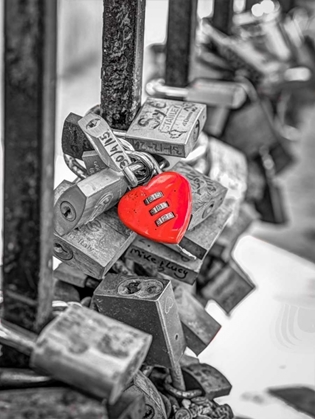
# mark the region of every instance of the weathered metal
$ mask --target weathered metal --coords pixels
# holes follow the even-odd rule
[[[171,0],[169,4],[168,26],[167,33],[166,56],[165,73],[165,81],[166,85],[177,87],[186,87],[189,81],[190,64],[193,58],[193,47],[195,36],[197,17],[197,0]]]
[[[231,33],[232,22],[233,16],[233,10],[234,0],[215,0],[214,3],[212,23],[214,27],[227,35]]]
[[[104,0],[102,68],[101,75],[101,115],[113,129],[127,130],[134,118],[141,104],[143,53],[145,8],[146,0],[131,0],[124,2],[117,0]]]
[[[52,269],[51,263],[53,222],[53,186],[54,164],[55,120],[56,37],[57,0],[4,0],[4,33],[5,37],[4,54],[4,224],[3,290],[4,294],[3,315],[5,319],[31,330],[38,330],[46,323],[50,316],[53,291],[51,287]],[[4,351],[4,357],[8,356],[7,365],[12,361],[17,365],[16,354]]]

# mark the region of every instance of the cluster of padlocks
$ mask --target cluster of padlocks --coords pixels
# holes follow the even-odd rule
[[[190,82],[170,85],[165,76],[166,46],[154,45],[151,50],[157,75],[146,84],[147,98],[126,131],[112,129],[102,114],[100,106],[96,106],[83,117],[72,113],[65,119],[62,136],[62,146],[66,164],[78,176],[75,181],[64,180],[55,190],[55,215],[54,256],[62,262],[54,272],[55,285],[54,318],[37,337],[3,322],[1,341],[31,356],[31,367],[97,398],[106,400],[105,418],[233,418],[233,413],[228,404],[219,404],[215,399],[229,394],[232,385],[215,367],[199,362],[198,358],[184,354],[187,347],[197,356],[211,343],[222,326],[205,310],[206,303],[212,299],[228,314],[255,288],[253,282],[233,258],[232,252],[238,239],[256,219],[277,224],[286,222],[285,206],[276,176],[291,164],[294,158],[284,124],[277,111],[277,104],[284,89],[295,89],[312,81],[313,57],[292,15],[282,15],[279,3],[263,0],[252,9],[234,16],[233,24],[230,28],[217,27],[215,19],[204,18],[198,24]]]

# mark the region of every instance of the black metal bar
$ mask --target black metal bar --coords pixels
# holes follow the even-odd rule
[[[195,37],[197,18],[197,0],[169,0],[168,24],[167,35],[166,53],[165,74],[165,81],[166,85],[178,87],[186,87],[189,81],[190,65],[193,59],[193,46]]]
[[[52,292],[52,272],[53,194],[55,126],[56,34],[57,0],[4,0],[4,33],[5,37],[4,60],[4,217],[3,295],[3,317],[7,320],[33,331],[39,330],[49,319],[51,310]],[[10,351],[3,355],[11,360],[13,364],[17,364],[16,355]]]
[[[127,130],[134,118],[141,104],[144,31],[145,9],[146,0],[130,0],[126,1],[116,0],[104,0],[103,31],[102,69],[101,76],[101,114],[113,129]]]
[[[233,16],[234,9],[233,8],[234,4],[234,0],[215,0],[214,3],[212,23],[215,28],[226,34],[230,34],[231,32]]]

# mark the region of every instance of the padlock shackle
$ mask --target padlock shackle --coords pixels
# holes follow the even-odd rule
[[[2,319],[0,319],[0,343],[15,349],[26,355],[30,356],[35,348],[36,337],[37,338],[36,334],[32,332],[13,324]]]

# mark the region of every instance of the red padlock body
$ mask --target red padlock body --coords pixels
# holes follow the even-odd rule
[[[175,244],[180,242],[184,235],[188,227],[190,221],[192,208],[192,195],[189,181],[183,176],[175,172],[164,172],[154,177],[147,185],[134,188],[123,196],[118,205],[118,215],[122,222],[129,228],[138,234],[151,240],[158,242]]]

